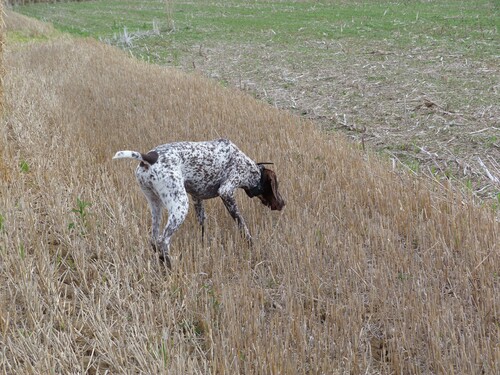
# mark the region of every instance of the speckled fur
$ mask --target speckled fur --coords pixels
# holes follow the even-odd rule
[[[228,140],[220,139],[206,142],[179,142],[160,145],[145,155],[134,151],[119,151],[113,158],[135,158],[141,162],[136,171],[136,176],[142,190],[148,201],[152,215],[152,228],[151,239],[153,247],[160,250],[164,259],[169,263],[168,254],[171,237],[184,221],[188,211],[188,193],[193,199],[197,219],[201,226],[203,235],[205,214],[202,200],[220,196],[225,206],[248,240],[252,240],[247,226],[239,211],[233,194],[237,188],[243,188],[250,197],[256,196],[267,206],[274,210],[281,210],[285,203],[277,191],[277,182],[274,173],[253,161]],[[162,205],[168,210],[169,215],[167,224],[161,237],[159,233]],[[271,181],[273,194],[266,198],[264,192],[271,190]],[[266,183],[262,177],[272,175]]]

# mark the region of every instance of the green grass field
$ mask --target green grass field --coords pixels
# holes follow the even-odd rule
[[[380,43],[386,43],[405,49],[431,43],[457,51],[463,51],[470,56],[481,55],[491,56],[497,53],[495,46],[487,42],[496,37],[499,23],[498,8],[492,1],[477,1],[473,2],[451,1],[429,2],[413,1],[391,2],[387,1],[275,2],[260,1],[256,2],[238,1],[171,1],[175,28],[170,33],[146,36],[134,41],[134,49],[143,57],[162,63],[166,57],[180,55],[192,45],[210,45],[216,43],[262,43],[296,51],[307,50],[305,42],[314,41],[330,42],[362,39]],[[78,35],[106,39],[110,39],[127,29],[129,33],[151,31],[155,21],[162,31],[168,29],[169,21],[163,1],[107,1],[41,3],[15,8],[18,12],[53,23],[56,28]],[[482,40],[486,43],[471,43]]]

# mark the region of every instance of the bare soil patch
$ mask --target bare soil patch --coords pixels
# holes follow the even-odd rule
[[[196,46],[181,62],[185,70],[198,69],[208,76],[249,92],[279,108],[285,109],[316,122],[326,131],[340,131],[356,142],[386,154],[397,163],[401,163],[415,173],[422,172],[438,179],[451,178],[464,188],[481,197],[495,198],[500,192],[500,107],[497,100],[500,81],[497,60],[468,57],[457,51],[423,47],[403,49],[386,44],[362,44],[346,41],[331,43],[311,41],[305,53],[252,44]]]

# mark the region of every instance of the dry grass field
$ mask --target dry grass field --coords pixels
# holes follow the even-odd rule
[[[461,196],[450,186],[393,171],[390,164],[342,139],[322,134],[315,125],[199,76],[140,62],[114,48],[92,41],[61,36],[45,41],[6,44],[5,112],[0,131],[0,369],[5,374],[472,374],[500,374],[500,230],[494,209],[474,205],[470,196]],[[133,176],[135,161],[111,161],[117,149],[147,150],[160,143],[178,140],[201,140],[227,136],[255,160],[273,161],[287,206],[278,214],[241,194],[236,197],[256,242],[249,249],[219,199],[207,202],[207,240],[203,246],[193,210],[172,241],[172,272],[160,264],[148,246],[150,214]]]

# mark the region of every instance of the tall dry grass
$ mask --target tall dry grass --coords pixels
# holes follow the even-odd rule
[[[19,37],[21,36],[27,39],[30,38],[47,38],[57,34],[57,33],[52,24],[42,22],[13,11],[7,8],[3,14],[2,12],[5,30],[15,33]]]
[[[3,56],[5,40],[5,34],[4,11],[4,6],[3,2],[0,2],[0,118],[3,114],[3,106],[4,102],[3,87],[3,78],[5,74],[3,62]]]
[[[113,373],[224,374],[491,374],[500,373],[499,226],[490,210],[478,207],[446,187],[392,172],[386,163],[339,138],[323,135],[311,124],[200,77],[135,61],[117,50],[90,40],[63,40],[27,45],[7,51],[5,84],[7,113],[0,129],[2,163],[5,175],[0,182],[0,362],[3,373]],[[253,249],[248,247],[218,199],[207,202],[207,240],[204,246],[192,209],[172,244],[173,271],[168,273],[151,252],[148,243],[149,211],[132,174],[136,163],[110,161],[118,149],[147,150],[160,143],[181,140],[201,140],[227,136],[256,160],[273,161],[288,205],[278,215],[240,193],[236,198],[256,240]],[[77,199],[92,205],[78,209]]]

